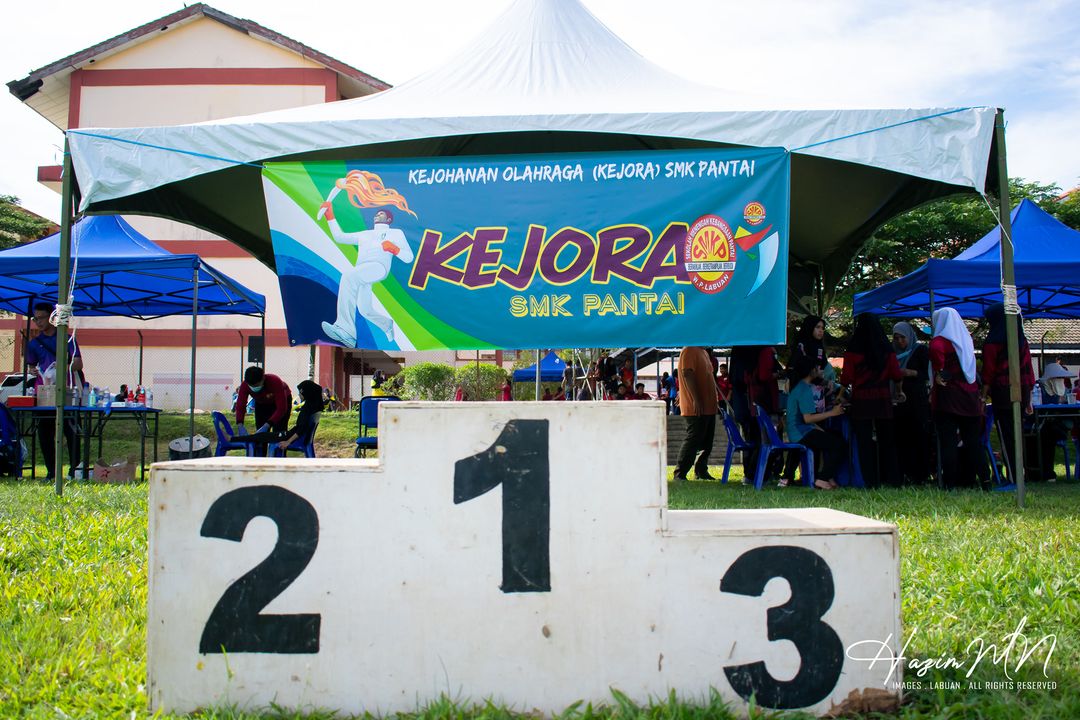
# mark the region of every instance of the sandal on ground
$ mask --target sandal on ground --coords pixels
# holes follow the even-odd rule
[[[788,487],[789,483],[789,479],[783,477],[778,480],[777,485],[778,488],[783,488]]]
[[[814,483],[815,488],[823,490],[832,490],[836,488],[836,484],[829,480],[816,479]]]

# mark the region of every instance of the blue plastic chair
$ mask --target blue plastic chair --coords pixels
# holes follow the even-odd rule
[[[985,406],[985,420],[983,430],[980,441],[980,444],[991,467],[995,486],[995,489],[1004,488],[1006,484],[1000,471],[996,456],[992,447],[991,438],[994,427],[994,414],[992,405]],[[1012,449],[1006,449],[1007,452]]]
[[[836,479],[838,484],[843,487],[865,488],[865,484],[862,477],[861,468],[859,460],[857,439],[851,425],[851,419],[846,416],[832,419],[833,427],[838,427],[848,446],[848,456],[846,462],[842,463]]]
[[[783,442],[769,416],[760,405],[755,404],[758,423],[761,430],[763,441],[760,449],[755,477],[755,486],[758,491],[762,488],[769,458],[773,452],[788,450],[801,452],[801,472],[803,484],[809,487],[814,487],[814,460],[813,451],[809,448],[800,444]]]
[[[356,439],[355,457],[365,457],[368,450],[376,450],[378,446],[378,407],[380,403],[388,401],[400,401],[397,396],[365,396],[360,399],[359,414],[359,435]],[[374,435],[368,433],[375,431]]]
[[[748,442],[742,437],[737,423],[731,413],[722,410],[721,412],[724,428],[727,434],[727,448],[724,467],[721,483],[727,483],[734,453],[737,450],[743,452],[751,451],[757,446]]]
[[[238,442],[231,439],[234,434],[246,435],[246,428],[241,426],[238,433],[234,433],[232,426],[222,412],[212,412],[211,416],[217,437],[217,445],[215,449],[215,457],[225,456],[230,450],[242,450],[249,456],[253,454],[254,448],[253,443]]]
[[[14,416],[6,405],[0,403],[0,453],[7,457],[13,467],[13,477],[21,478],[25,459],[23,455],[22,444],[16,420]]]
[[[1069,455],[1070,439],[1068,435],[1057,442],[1056,446],[1062,448],[1064,454],[1065,476],[1066,481],[1074,480],[1074,474],[1071,469]],[[1080,454],[1078,452],[1076,466],[1076,476],[1080,476]]]
[[[290,451],[302,453],[307,458],[315,458],[314,438],[320,421],[321,413],[316,413],[314,417],[312,427],[306,438],[298,438],[285,448],[279,448],[275,443],[272,450],[272,457],[286,457]]]

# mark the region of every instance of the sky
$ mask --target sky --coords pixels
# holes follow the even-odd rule
[[[770,98],[770,106],[796,109],[911,108],[994,106],[1006,108],[1008,174],[1068,189],[1080,185],[1080,0],[1044,0],[1020,3],[995,0],[816,0],[671,0],[582,0],[588,9],[643,56],[670,71],[700,83],[731,89],[747,88]],[[407,0],[300,3],[245,0],[212,0],[209,5],[234,16],[250,19],[391,84],[399,84],[455,55],[511,4],[511,0]],[[8,3],[4,10],[4,38],[0,46],[0,77],[4,83],[26,77],[32,71],[185,6],[177,0],[100,0],[91,4],[65,0]],[[63,133],[6,91],[0,99],[0,194],[17,196],[25,207],[55,221],[59,215],[59,195],[36,182],[37,166],[61,164]]]

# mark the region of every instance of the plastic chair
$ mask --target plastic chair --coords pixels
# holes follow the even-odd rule
[[[249,456],[253,454],[254,448],[253,443],[238,442],[231,439],[234,434],[245,435],[247,429],[241,426],[238,433],[234,433],[233,428],[223,413],[214,411],[211,415],[217,438],[217,445],[215,449],[215,457],[225,456],[230,450],[242,450]]]
[[[721,480],[722,484],[728,481],[729,473],[733,458],[734,452],[737,450],[742,452],[751,451],[757,446],[746,441],[741,435],[738,425],[730,412],[721,411],[724,428],[727,434],[727,448],[723,473]]]
[[[814,458],[812,449],[797,443],[786,443],[781,440],[776,428],[772,423],[768,415],[760,405],[755,404],[758,422],[763,440],[759,453],[758,464],[755,475],[755,486],[758,491],[762,488],[769,458],[773,452],[788,450],[801,452],[801,473],[804,485],[814,487]]]
[[[1005,482],[1002,477],[997,460],[992,446],[991,439],[994,426],[994,414],[992,405],[985,406],[985,420],[980,442],[980,444],[992,469],[993,479],[996,487],[1000,488],[1004,486]],[[1007,452],[1011,449],[1006,449]]]
[[[378,446],[378,407],[380,403],[390,401],[400,401],[397,396],[365,396],[360,399],[359,414],[359,435],[356,439],[355,457],[365,457],[368,450],[376,450]],[[373,430],[377,433],[374,436],[368,433]]]
[[[1069,455],[1069,448],[1070,444],[1068,435],[1056,443],[1056,447],[1061,447],[1064,453],[1065,479],[1067,481],[1074,479],[1074,474],[1071,469]],[[1080,454],[1078,452],[1076,464],[1076,476],[1080,476]]]
[[[313,418],[313,423],[310,431],[306,438],[298,438],[285,448],[280,448],[275,444],[272,451],[272,457],[286,457],[290,451],[302,453],[307,458],[315,458],[314,439],[321,417],[321,413],[316,413]]]
[[[11,464],[13,477],[21,478],[24,462],[23,447],[16,420],[7,405],[0,403],[0,464]]]

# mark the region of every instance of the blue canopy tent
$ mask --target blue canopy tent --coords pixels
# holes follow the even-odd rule
[[[138,233],[121,216],[93,216],[84,218],[73,226],[73,255],[77,260],[73,299],[74,314],[85,316],[123,316],[146,320],[170,315],[207,314],[234,314],[261,316],[265,310],[265,298],[212,267],[195,254],[172,254]],[[0,252],[0,309],[17,314],[31,314],[33,304],[40,302],[56,303],[60,233]]]
[[[561,382],[567,366],[566,362],[561,359],[553,352],[549,352],[539,362],[539,378],[541,382]],[[535,381],[537,374],[537,364],[528,367],[514,370],[512,377],[513,382],[526,382]],[[576,371],[577,377],[583,377],[584,373],[579,365]]]
[[[265,298],[207,264],[196,254],[172,254],[137,232],[120,216],[84,217],[72,227],[73,278],[72,304],[74,316],[129,316],[145,320],[173,315],[192,315],[191,382],[191,436],[194,432],[196,353],[196,322],[199,314],[237,314],[261,317],[265,333]],[[34,305],[41,302],[58,304],[58,260],[60,256],[60,233],[0,252],[0,310],[32,316]]]
[[[1000,225],[953,259],[930,259],[923,266],[903,277],[854,297],[854,313],[869,312],[890,317],[921,317],[929,315],[933,308],[947,306],[955,308],[962,317],[981,317],[986,306],[1001,301],[1000,230]],[[1013,211],[1011,216],[1018,301],[1025,318],[1080,318],[1080,232],[1064,225],[1026,198]]]

